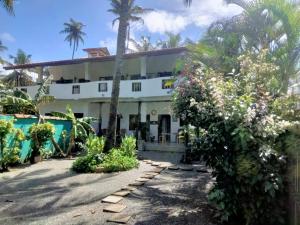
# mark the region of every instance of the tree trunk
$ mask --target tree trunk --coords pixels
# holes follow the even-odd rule
[[[72,59],[74,59],[75,49],[75,42],[74,42],[72,55]]]
[[[121,0],[121,11],[120,15],[118,33],[117,46],[117,50],[115,62],[112,91],[111,96],[110,111],[109,118],[108,129],[105,147],[105,152],[109,151],[116,143],[116,123],[117,119],[118,107],[120,87],[120,79],[123,72],[123,57],[125,53],[126,47],[126,39],[128,23],[129,0]]]

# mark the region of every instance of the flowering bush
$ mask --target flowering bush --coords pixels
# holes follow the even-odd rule
[[[13,122],[11,121],[0,120],[0,171],[6,171],[9,164],[14,164],[18,162],[19,161],[20,143],[21,141],[25,139],[24,133],[19,129],[15,129],[13,126]],[[11,135],[10,145],[7,145],[7,139],[9,134]]]
[[[33,164],[34,161],[34,157],[40,155],[41,151],[43,151],[46,144],[54,134],[55,133],[55,129],[53,125],[49,123],[45,123],[41,124],[35,124],[31,126],[29,130],[31,141],[31,146],[32,152],[31,150],[31,155],[30,159]]]
[[[278,108],[278,102],[288,97],[280,96],[278,80],[279,74],[278,68],[268,59],[266,51],[262,51],[259,55],[246,54],[239,57],[240,70],[237,74],[235,71],[225,76],[218,74],[212,70],[194,67],[186,71],[186,75],[176,89],[174,96],[173,107],[175,114],[187,123],[196,127],[200,137],[194,145],[194,149],[213,170],[213,174],[216,178],[216,182],[209,195],[209,199],[217,209],[217,214],[224,223],[233,224],[261,225],[266,224],[271,225],[285,224],[285,188],[286,154],[283,147],[288,128],[295,126],[290,122],[284,120]]]

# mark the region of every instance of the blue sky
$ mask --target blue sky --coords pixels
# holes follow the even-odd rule
[[[71,58],[71,49],[67,42],[64,41],[64,35],[58,33],[63,29],[63,23],[68,21],[71,18],[82,22],[87,26],[83,29],[87,34],[84,45],[80,45],[75,57],[85,57],[85,53],[80,49],[94,47],[107,46],[113,54],[116,46],[117,26],[112,29],[111,22],[114,18],[112,14],[106,11],[110,8],[110,0],[17,0],[15,8],[15,16],[10,16],[4,9],[0,8],[0,39],[9,49],[0,56],[7,59],[9,54],[14,55],[19,48],[32,55],[33,62],[67,59]],[[222,0],[194,0],[193,7],[189,8],[184,7],[181,0],[136,0],[137,4],[146,8],[152,8],[154,11],[144,16],[145,25],[139,24],[133,24],[132,27],[131,37],[138,39],[142,35],[149,35],[154,43],[158,40],[165,38],[164,32],[168,31],[176,33],[181,33],[184,38],[188,37],[193,40],[198,40],[202,35],[210,23],[218,19],[231,16],[240,13],[241,9],[237,6],[224,4]]]

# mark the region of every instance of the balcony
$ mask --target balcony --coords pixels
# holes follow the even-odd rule
[[[51,84],[49,88],[49,95],[53,96],[57,99],[65,100],[70,99],[80,99],[103,98],[111,98],[112,85],[113,81],[109,80],[110,81],[98,81],[83,83],[75,83],[55,84]],[[120,83],[120,98],[136,98],[151,97],[170,96],[172,87],[173,77],[161,77],[157,78],[137,80],[122,80]],[[25,91],[32,97],[34,97],[38,89],[38,86],[19,87],[21,90]]]

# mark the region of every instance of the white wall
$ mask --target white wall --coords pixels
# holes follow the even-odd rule
[[[66,110],[66,106],[69,105],[70,105],[74,113],[83,113],[85,117],[89,115],[89,103],[85,101],[76,101],[72,100],[70,101],[55,101],[55,102],[43,105],[41,105],[41,112],[42,114],[49,113],[54,112],[52,111],[65,112]]]

